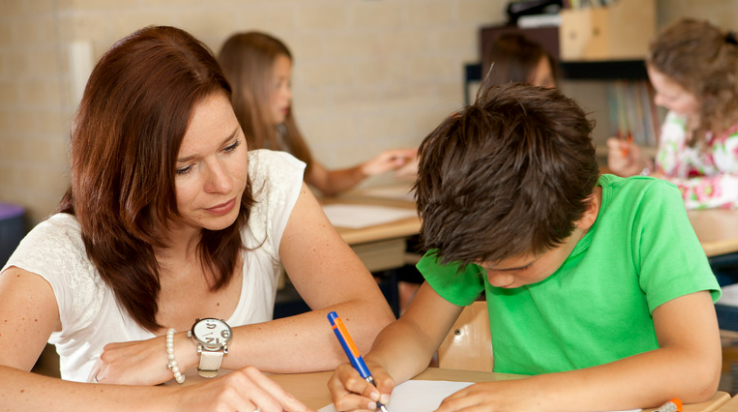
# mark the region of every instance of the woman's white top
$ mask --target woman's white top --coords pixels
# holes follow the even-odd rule
[[[76,381],[86,381],[94,363],[107,343],[150,339],[155,335],[140,327],[116,302],[113,292],[100,277],[97,270],[87,257],[78,222],[74,216],[67,214],[56,214],[37,226],[24,238],[3,269],[14,266],[39,275],[48,281],[52,288],[58,304],[62,330],[51,334],[49,341],[59,353],[62,379]],[[243,282],[240,299],[234,312],[226,321],[232,326],[264,322],[272,319],[278,280],[281,270],[279,246],[286,224],[300,193],[303,180],[304,163],[284,152],[274,152],[267,150],[250,151],[248,172],[251,180],[256,203],[252,209],[248,225],[242,232],[243,245],[253,250],[243,251]]]

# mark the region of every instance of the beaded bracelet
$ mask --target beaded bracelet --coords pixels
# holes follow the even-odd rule
[[[177,331],[173,328],[169,328],[167,332],[166,339],[166,350],[168,358],[168,363],[167,368],[172,371],[175,379],[178,384],[183,384],[185,381],[185,376],[180,370],[174,355],[174,335]]]

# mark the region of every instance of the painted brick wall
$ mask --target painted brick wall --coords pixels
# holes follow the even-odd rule
[[[14,202],[27,208],[31,225],[53,212],[68,183],[68,132],[78,99],[69,53],[71,43],[90,47],[93,62],[119,38],[148,24],[174,25],[190,31],[217,52],[224,39],[233,32],[254,29],[265,30],[287,41],[295,56],[293,79],[295,114],[318,160],[331,168],[353,165],[386,148],[414,146],[446,115],[463,104],[463,64],[478,61],[478,30],[481,26],[503,23],[506,0],[69,0],[0,0],[0,202]],[[659,27],[685,15],[706,18],[725,27],[738,20],[738,0],[658,0]],[[388,177],[371,180],[368,184],[386,181]]]

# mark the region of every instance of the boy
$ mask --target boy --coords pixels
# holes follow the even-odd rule
[[[449,117],[421,144],[416,196],[427,253],[417,266],[427,280],[401,318],[381,331],[365,360],[379,387],[371,387],[348,365],[341,365],[328,383],[338,410],[374,410],[376,400],[386,403],[394,386],[422,372],[463,308],[485,291],[493,340],[494,372],[534,375],[526,379],[475,384],[445,399],[437,411],[617,410],[657,406],[676,396],[687,404],[707,400],[716,392],[722,359],[719,334],[713,303],[721,293],[686,215],[679,191],[668,182],[648,177],[619,178],[612,175],[600,176],[590,135],[592,126],[575,102],[552,90],[517,83],[487,89],[474,104]]]

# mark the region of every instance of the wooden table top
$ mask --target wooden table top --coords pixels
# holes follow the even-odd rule
[[[724,209],[705,209],[703,210],[691,210],[687,212],[690,221],[705,252],[708,257],[738,252],[738,210]]]
[[[333,371],[328,372],[322,372],[298,374],[285,374],[271,375],[269,376],[309,407],[316,410],[331,404],[331,397],[326,385]],[[517,379],[523,378],[525,376],[487,372],[429,368],[413,379],[426,380],[441,380],[467,382],[484,382]],[[708,401],[696,404],[684,405],[683,412],[709,412],[718,410],[722,412],[738,412],[738,401],[730,402],[730,394],[723,392],[718,392]],[[723,405],[736,408],[734,409],[721,409]],[[644,409],[644,412],[653,411],[653,409]]]

